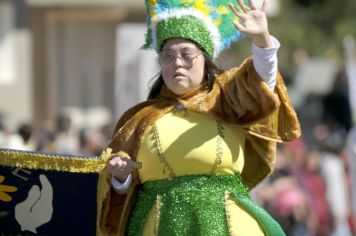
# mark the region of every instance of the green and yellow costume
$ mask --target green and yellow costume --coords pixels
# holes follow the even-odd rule
[[[179,97],[173,94],[164,85],[158,98],[137,105],[125,113],[117,124],[115,134],[109,146],[114,152],[118,152],[142,163],[142,169],[133,173],[133,181],[127,195],[119,195],[109,189],[101,209],[102,216],[99,222],[100,232],[106,235],[258,235],[283,235],[283,231],[266,212],[254,204],[248,196],[248,190],[257,184],[272,171],[275,159],[276,142],[291,141],[300,135],[300,128],[298,120],[288,98],[282,78],[279,74],[274,92],[257,76],[250,57],[238,68],[234,68],[218,76],[211,90],[204,84],[192,93]]]

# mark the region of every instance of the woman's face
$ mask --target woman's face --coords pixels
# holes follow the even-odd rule
[[[187,40],[181,39],[170,39],[165,43],[159,56],[159,62],[161,67],[163,80],[167,87],[174,93],[178,95],[182,95],[198,87],[202,82],[204,78],[204,70],[205,60],[204,56],[199,48],[193,43]]]

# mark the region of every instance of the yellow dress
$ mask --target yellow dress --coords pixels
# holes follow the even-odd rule
[[[244,155],[243,151],[245,139],[244,132],[236,126],[215,120],[214,117],[205,115],[195,112],[183,110],[168,113],[157,120],[153,126],[148,128],[146,131],[137,156],[137,161],[142,162],[143,167],[139,172],[139,178],[143,184],[148,181],[173,178],[179,176],[202,175],[233,175],[241,172],[244,164]],[[256,220],[236,202],[231,198],[228,195],[225,204],[229,230],[230,235],[248,236],[253,235],[255,236],[264,235],[263,231]],[[156,235],[157,219],[157,204],[154,203],[144,224],[143,235]]]
[[[273,169],[277,142],[291,141],[300,136],[300,124],[291,104],[281,75],[277,73],[277,83],[273,91],[263,82],[254,69],[252,58],[248,58],[237,68],[233,68],[217,76],[211,90],[204,85],[180,98],[163,85],[156,99],[146,101],[131,108],[121,117],[116,126],[112,140],[108,144],[112,151],[130,157],[143,163],[143,169],[133,171],[133,180],[126,195],[117,195],[107,185],[102,192],[103,199],[99,209],[102,213],[98,220],[99,230],[106,235],[142,235],[150,232],[149,226],[153,220],[157,235],[195,235],[214,236],[229,235],[226,224],[231,221],[230,209],[235,207],[243,212],[256,226],[247,235],[258,235],[254,230],[260,227],[267,236],[285,235],[279,225],[250,199],[246,186],[251,188],[263,180]],[[210,218],[216,213],[211,205],[218,206],[219,217],[214,217],[220,222],[212,226]],[[188,109],[187,113],[183,112],[169,114],[179,103]],[[180,217],[179,224],[173,224],[174,229],[166,227],[177,213]],[[224,225],[223,233],[210,233],[211,229],[221,224]],[[205,232],[197,233],[194,223],[203,219],[198,225]],[[217,122],[210,115],[227,122],[228,124]],[[182,221],[184,230],[192,230],[174,234],[166,232],[181,232]],[[243,127],[241,131],[230,123]],[[229,204],[229,197],[236,201]],[[184,209],[179,207],[183,200]],[[182,217],[180,210],[188,217]],[[240,215],[237,224],[242,221]],[[229,226],[237,225],[233,221]],[[188,197],[193,197],[193,204]],[[199,208],[193,208],[196,203]]]

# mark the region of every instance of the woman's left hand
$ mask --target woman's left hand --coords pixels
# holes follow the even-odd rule
[[[237,9],[232,3],[228,5],[234,13],[241,21],[239,22],[234,21],[233,24],[235,28],[246,35],[251,38],[254,43],[258,46],[264,48],[272,47],[273,46],[269,36],[268,25],[266,14],[265,15],[266,0],[263,0],[261,8],[258,10],[253,0],[249,0],[250,7],[246,6],[243,2],[243,0],[237,0],[239,5],[241,9]]]

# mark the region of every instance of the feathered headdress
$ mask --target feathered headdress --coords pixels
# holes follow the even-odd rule
[[[241,33],[233,27],[232,21],[239,19],[233,14],[228,5],[232,3],[236,5],[236,0],[146,0],[147,22],[148,27],[144,49],[152,48],[159,52],[165,41],[172,38],[181,38],[193,41],[212,58],[216,58],[224,49],[229,47],[234,42],[240,39]]]

